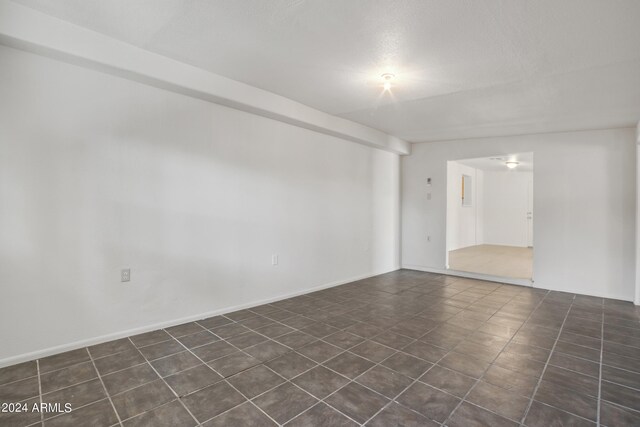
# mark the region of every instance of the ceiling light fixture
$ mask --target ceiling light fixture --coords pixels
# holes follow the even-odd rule
[[[519,162],[515,161],[508,161],[504,164],[510,169],[513,169],[519,165]]]
[[[394,79],[395,75],[391,73],[385,73],[381,75],[381,76],[384,82],[383,87],[385,91],[389,91],[391,88],[391,81]]]

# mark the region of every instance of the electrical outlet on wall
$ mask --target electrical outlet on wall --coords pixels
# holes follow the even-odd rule
[[[431,240],[431,236],[429,235],[427,235],[427,241],[430,242]]]
[[[272,265],[274,266],[278,265],[278,256],[277,254],[273,254],[272,257]]]
[[[121,282],[129,282],[130,280],[130,269],[126,268],[128,269],[122,269],[121,272]]]

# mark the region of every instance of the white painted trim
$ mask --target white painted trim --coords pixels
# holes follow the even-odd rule
[[[60,353],[135,335],[160,329],[178,325],[240,310],[254,307],[290,298],[337,286],[391,272],[398,270],[400,267],[395,267],[389,270],[362,275],[346,279],[323,284],[318,286],[295,292],[261,300],[185,317],[164,322],[157,323],[114,333],[48,348],[3,359],[0,359],[0,368],[24,362],[41,358]]]
[[[526,279],[517,279],[498,276],[489,275],[446,269],[441,269],[408,264],[403,264],[401,268],[440,274],[451,276],[469,278],[494,282],[517,285],[521,286],[532,287],[533,281]]]
[[[273,119],[322,133],[398,154],[407,155],[411,150],[411,144],[401,139],[372,128],[320,111],[284,97],[145,50],[12,2],[2,1],[0,5],[0,43],[16,48],[96,70],[149,85]]]
[[[585,294],[583,290],[578,288],[557,288],[550,286],[542,285],[538,282],[531,281],[524,279],[511,279],[503,277],[464,272],[452,270],[448,270],[421,266],[408,264],[403,264],[401,268],[434,273],[458,277],[462,277],[489,281],[508,284],[530,287],[537,289],[571,293],[618,300],[633,302],[624,296],[613,294],[606,294],[608,295],[593,293]]]
[[[578,287],[560,288],[555,287],[542,284],[538,286],[540,282],[536,282],[536,286],[533,286],[537,289],[541,289],[574,294],[578,295],[582,295],[603,298],[622,301],[634,303],[628,296],[626,296],[615,294],[591,293],[585,293],[583,289]]]

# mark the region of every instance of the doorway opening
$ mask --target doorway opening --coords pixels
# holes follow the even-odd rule
[[[449,161],[447,165],[447,227],[446,249],[447,269],[454,271],[503,278],[533,280],[533,248],[534,244],[533,225],[534,212],[533,207],[533,153],[515,153],[515,154]]]

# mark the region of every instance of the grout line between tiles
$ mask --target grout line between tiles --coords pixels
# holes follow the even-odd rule
[[[419,413],[410,408],[408,408],[404,405],[400,404],[396,399],[400,396],[416,383],[417,383],[422,376],[428,372],[448,355],[453,352],[457,345],[454,346],[450,349],[440,358],[435,362],[433,362],[433,365],[426,371],[417,379],[416,379],[399,393],[388,403],[384,406],[370,418],[365,422],[365,424],[374,418],[393,402],[397,403],[406,408],[414,412]],[[527,319],[532,315],[546,297],[549,294],[547,293],[538,303],[534,309],[530,313]],[[443,422],[442,425],[444,425],[449,418],[452,413],[461,405],[464,400],[462,398],[460,402]],[[512,297],[501,306],[501,308],[505,306],[514,299],[518,295],[515,295]],[[450,393],[427,384],[429,386],[445,393],[450,394]],[[469,335],[478,330],[476,329],[475,331],[471,331]],[[508,344],[508,343],[504,345],[503,350]],[[523,323],[523,326],[526,322],[526,319]],[[459,399],[460,399],[458,396],[453,396]],[[472,386],[469,392],[474,387]],[[495,313],[496,313],[500,310],[498,309]],[[423,417],[425,415],[419,414]],[[491,292],[489,295],[494,292]],[[479,298],[481,299],[485,297]],[[514,334],[513,336],[515,336],[515,332]],[[487,408],[483,408],[487,410]],[[489,367],[486,368],[489,369]],[[436,420],[431,420],[434,421]]]
[[[223,381],[239,393],[245,398],[247,397],[234,387],[224,376],[219,373],[213,368],[207,364],[205,361],[195,354],[182,343],[178,341],[180,345],[181,345],[195,357],[206,366],[214,372],[219,375],[224,379],[218,382],[223,382]],[[247,399],[253,406],[278,425],[278,423],[274,420],[264,411],[256,405],[251,400]],[[241,352],[247,355],[251,356],[251,355],[234,346],[221,338],[223,341],[237,349]],[[211,418],[212,419],[222,414],[239,406],[237,405]],[[182,400],[178,395],[178,399],[181,403],[186,409],[186,405],[182,401]],[[200,424],[193,414],[192,415],[198,424],[199,426]],[[170,386],[168,387],[177,395]],[[210,419],[202,422],[208,422]],[[192,413],[187,409],[190,414]]]
[[[293,419],[303,414],[314,406],[321,402],[334,409],[341,414],[352,420],[358,424],[358,423],[346,414],[343,413],[324,401],[324,400],[330,396],[326,396],[324,399],[319,399],[310,393],[303,389],[295,383],[292,380],[304,374],[317,367],[321,366],[347,379],[349,381],[342,387],[340,387],[332,393],[330,395],[338,391],[348,384],[354,381],[347,377],[323,365],[322,364],[327,362],[343,354],[348,351],[339,347],[342,351],[336,355],[320,363],[298,352],[297,350],[287,346],[286,347],[290,350],[286,353],[293,352],[312,361],[315,365],[308,369],[289,379],[283,378],[285,381],[267,390],[266,390],[250,399],[246,398],[253,404],[257,407],[253,402],[253,400],[284,384],[288,382],[290,383],[315,399],[319,402],[306,409],[295,417],[290,420],[288,420],[285,424],[290,422]],[[277,375],[283,377],[265,364],[269,362],[269,361],[274,360],[285,355],[282,355],[264,362],[261,361],[261,365],[262,365],[273,372]],[[330,345],[334,345],[323,340],[323,338],[319,338],[311,336],[316,340],[306,345],[309,345],[319,341]],[[235,386],[227,381],[227,378],[224,378],[224,380],[241,394],[246,397],[243,393],[236,389]],[[242,371],[228,377],[229,378],[239,374],[244,371]],[[300,329],[292,328],[296,331],[301,331]],[[255,367],[248,368],[247,370],[254,368]],[[216,417],[222,415],[222,413],[216,416]],[[271,339],[271,341],[276,342],[275,340]],[[281,425],[277,421],[276,424]],[[397,352],[399,350],[393,350]],[[228,343],[232,346],[233,344]],[[259,410],[263,411],[258,407]],[[320,322],[319,320],[315,322]],[[250,355],[251,354],[245,353],[246,354]],[[232,409],[231,407],[228,411]],[[299,347],[301,348],[305,346]],[[376,362],[370,361],[374,363]],[[374,390],[370,390],[374,392]],[[239,351],[243,352],[242,350]],[[378,394],[380,393],[375,392]],[[287,326],[289,325],[284,325]],[[260,344],[255,344],[258,345]],[[219,359],[214,359],[217,360]]]
[[[320,293],[312,293],[313,297],[304,295],[305,299],[301,300],[303,304],[309,304],[312,311],[290,311],[288,306],[281,305],[280,307],[270,304],[268,305],[274,309],[266,314],[257,313],[248,309],[254,315],[263,317],[274,324],[278,324],[286,326],[292,329],[292,330],[286,333],[291,333],[295,331],[300,332],[304,327],[300,329],[281,322],[288,319],[299,316],[317,323],[326,323],[326,319],[319,315],[322,310],[326,311],[328,313],[337,312],[336,316],[343,316],[355,322],[346,327],[329,325],[337,329],[329,335],[319,338],[312,335],[314,342],[321,342],[333,345],[335,345],[326,341],[327,337],[335,333],[343,332],[352,326],[359,324],[373,325],[381,329],[380,333],[366,337],[361,337],[365,342],[371,340],[380,334],[391,333],[398,333],[389,331],[399,323],[422,317],[422,316],[431,306],[430,304],[424,309],[416,311],[411,311],[409,316],[395,316],[390,312],[386,310],[387,306],[386,305],[387,298],[390,300],[395,296],[399,296],[408,291],[418,288],[420,285],[419,283],[396,292],[391,292],[387,290],[374,289],[375,295],[368,299],[366,301],[363,306],[359,306],[354,309],[344,312],[345,308],[340,307],[351,298],[353,298],[352,294],[359,290],[353,289],[340,294]],[[481,292],[473,292],[474,286],[470,285],[467,287],[450,287],[448,295],[444,299],[451,299],[453,296],[461,294],[465,295],[464,299],[459,297],[459,301],[454,299],[453,301],[455,305],[447,304],[447,307],[451,307],[456,309],[458,312],[450,316],[446,320],[440,321],[436,321],[436,326],[428,330],[417,339],[413,337],[409,337],[402,334],[397,334],[407,338],[411,340],[410,345],[416,342],[424,342],[419,339],[431,331],[444,324],[453,317],[464,310],[468,310],[480,313],[484,313],[483,308],[492,309],[497,302],[501,302],[500,308],[495,309],[490,317],[481,323],[486,324],[489,320],[495,316],[496,319],[503,318],[509,318],[512,316],[499,316],[499,311],[507,305],[517,299],[521,292],[514,293],[508,292],[500,292],[501,289],[505,289],[504,285],[499,285],[491,291],[487,293]],[[285,423],[289,423],[294,419],[300,416],[312,408],[316,406],[321,402],[328,405],[324,400],[340,390],[344,387],[354,382],[363,387],[377,394],[382,396],[381,394],[361,384],[357,383],[357,379],[364,375],[372,369],[382,365],[386,360],[395,355],[400,353],[407,354],[404,350],[407,346],[405,346],[401,349],[392,348],[376,342],[376,343],[392,349],[393,353],[379,362],[375,362],[370,360],[365,356],[357,355],[373,363],[371,367],[356,377],[352,379],[345,376],[324,365],[335,358],[339,357],[348,351],[352,354],[351,350],[362,343],[358,343],[347,348],[338,347],[341,351],[336,355],[320,363],[319,363],[314,360],[314,366],[308,370],[301,373],[289,379],[285,378],[285,382],[281,383],[274,387],[275,388],[290,381],[293,385],[307,393],[299,386],[293,382],[298,376],[302,375],[310,370],[320,366],[345,378],[348,382],[323,399],[318,399],[318,402],[303,411],[295,417]],[[254,316],[250,316],[248,317],[244,317],[238,320],[229,319],[228,325],[241,325],[248,329],[243,333],[245,334],[253,332],[264,337],[269,342],[283,344],[276,341],[280,336],[269,337],[256,330],[267,325],[258,326],[254,329],[239,323]],[[172,335],[168,339],[147,345],[146,347],[171,340],[175,340],[177,342],[187,351],[194,356],[214,372],[218,372],[193,353],[194,348],[192,349],[188,348],[181,342],[178,340],[190,335],[202,332],[205,330],[211,333],[215,333],[210,329],[206,328],[201,331],[197,331],[177,338]],[[374,417],[393,402],[397,403],[395,399],[403,393],[410,387],[417,382],[418,382],[420,377],[430,370],[446,356],[455,350],[456,346],[454,346],[444,354],[439,360],[434,363],[428,360],[419,358],[433,365],[415,379],[413,379],[412,383],[402,391],[393,399],[379,411],[374,416]],[[380,307],[384,310],[382,322],[370,323],[374,318],[363,316],[362,311],[368,307],[372,309]],[[550,358],[554,351],[559,340],[562,341],[559,337],[563,330],[573,303],[576,298],[574,295],[562,325],[556,337],[543,371],[543,376],[550,361]],[[505,350],[510,343],[514,340],[515,336],[522,326],[526,324],[526,322],[550,293],[550,291],[546,291],[546,292],[535,308],[531,311],[525,320],[502,348],[501,353]],[[602,313],[601,331],[600,362],[599,378],[600,376],[599,386],[601,388],[602,379],[602,375],[604,336],[604,313]],[[445,422],[450,418],[458,407],[465,401],[466,397],[480,381],[485,374],[487,369],[494,364],[491,362],[480,378],[478,378],[474,384],[461,401],[449,415]],[[280,311],[284,311],[291,314],[289,317],[278,320],[268,317],[269,313],[273,314]],[[236,349],[242,354],[249,355],[246,351],[230,343],[228,340],[244,334],[229,336],[227,339],[218,339],[218,341],[222,341]],[[163,382],[168,385],[151,364],[145,356],[145,362],[135,365],[134,366],[138,366],[146,363],[149,364]],[[262,365],[271,370],[266,364],[272,359],[263,361],[260,359],[258,364],[247,369],[250,369]],[[284,346],[287,347],[287,352],[293,352],[297,354],[301,354],[298,351],[301,347],[294,348],[289,346]],[[38,365],[38,375],[40,399],[42,402],[42,391],[39,368]],[[101,382],[102,382],[102,376],[97,370],[95,363],[95,359],[90,355],[90,358]],[[425,293],[423,292],[415,292],[410,295],[419,294],[426,297],[431,293],[435,294],[437,290],[434,291]],[[115,412],[118,417],[120,423],[122,423],[118,414],[108,393],[107,395]],[[531,397],[526,412],[528,413],[535,394],[535,390],[534,393]],[[443,283],[442,285],[437,285],[439,290],[446,289],[448,285]],[[600,389],[599,387],[598,397],[598,415],[600,410]],[[154,359],[154,361],[174,356],[176,354],[171,354],[158,359]],[[466,334],[465,338],[478,331],[477,329]],[[120,370],[109,373],[110,374],[130,369],[132,366]],[[253,403],[251,399],[246,399],[250,402],[259,410],[264,413],[264,412]],[[230,385],[233,389],[238,390],[224,378],[225,383]],[[538,379],[538,383],[536,386],[536,391],[539,386],[542,378],[542,376]],[[234,408],[230,408],[229,410],[215,416],[217,417],[237,407],[236,405]],[[313,303],[319,303],[319,308],[313,308]],[[106,357],[121,353],[120,351],[109,355],[101,356]],[[134,348],[141,354],[143,353],[134,344]],[[185,407],[192,417],[197,421],[191,412]],[[393,323],[385,322],[387,320],[396,320]],[[267,393],[274,389],[272,388],[260,394]],[[334,409],[345,416],[347,415],[332,407]],[[519,321],[517,317],[515,317],[511,320]],[[349,316],[350,312],[355,315],[355,317]],[[582,318],[589,320],[588,317],[584,317],[576,316]],[[174,395],[178,395],[170,387]],[[126,338],[132,343],[131,337]],[[185,371],[184,370],[174,373],[175,374]],[[279,356],[272,358],[275,359],[283,355],[279,355]],[[106,392],[106,389],[103,382],[102,384]],[[407,303],[407,307],[411,307],[411,305]],[[312,313],[313,317],[307,317]],[[239,374],[243,371],[233,374],[235,375]],[[411,412],[417,412],[408,408]],[[483,304],[483,301],[486,297],[487,299]],[[439,390],[437,387],[429,386]],[[450,394],[443,390],[440,390],[445,393]],[[137,413],[136,417],[142,415]],[[567,356],[575,357],[572,354]],[[197,321],[194,322],[201,326]],[[220,357],[212,360],[218,360]],[[620,370],[625,368],[616,368]],[[211,343],[203,344],[204,346]],[[581,346],[578,344],[572,344],[574,345]],[[495,296],[495,298],[491,298],[491,296]],[[432,306],[436,306],[435,302]],[[473,306],[477,306],[476,310]],[[497,359],[497,355],[493,360]],[[393,368],[392,371],[397,372]],[[241,395],[245,395],[238,391]],[[488,410],[487,408],[483,408],[484,410]],[[383,294],[389,295],[387,297]],[[265,413],[267,417],[271,418]],[[306,358],[307,356],[301,355]],[[508,299],[503,299],[508,297]],[[409,355],[415,357],[417,356]],[[194,393],[198,391],[197,389]]]
[[[369,359],[363,358],[368,361],[374,363],[374,365],[356,377],[352,379],[332,369],[324,364],[349,351],[345,350],[339,354],[326,360],[323,362],[296,376],[291,379],[292,380],[301,376],[307,372],[318,367],[322,367],[346,379],[347,383],[333,391],[323,398],[318,400],[360,425],[365,425],[358,422],[326,401],[330,397],[338,392],[351,383],[355,383],[370,391],[387,399],[389,399],[388,397],[364,385],[357,382],[356,379],[368,372],[372,369],[380,365],[385,361],[399,352],[399,350],[388,347],[394,351],[394,352],[379,362],[375,362]],[[301,387],[294,383],[299,389]],[[363,356],[355,355],[361,357]]]
[[[542,371],[531,396],[529,402],[521,419],[520,424],[524,427],[524,423],[532,405],[537,392],[541,384],[550,360],[554,352],[560,336],[566,321],[570,313],[572,308],[575,301],[575,294],[569,307],[561,325],[559,329],[555,340],[551,350],[548,356]]]
[[[100,377],[97,374],[96,377],[92,378],[82,381],[63,387],[53,390],[46,392],[48,393],[43,393],[43,397],[44,396],[54,393],[57,393],[61,391],[66,390],[70,388],[75,387],[79,385],[85,384],[89,382],[94,381]]]
[[[77,406],[73,408],[72,412],[75,411],[82,409],[96,403],[110,400],[106,397],[103,397],[96,400]],[[57,414],[47,417],[45,417],[44,420],[47,421],[52,419],[61,417],[65,415],[65,413],[55,413]],[[112,425],[119,425],[119,422],[117,422]]]
[[[549,404],[544,402],[536,401],[536,403],[567,414],[584,421],[588,423],[589,426],[591,426],[595,423],[593,421],[582,416],[569,412],[564,409],[557,408]],[[521,427],[528,427],[524,424],[521,424]]]
[[[604,298],[602,301],[602,310],[601,335],[600,344],[601,342],[600,353],[599,374],[598,385],[597,408],[597,426],[600,427],[601,411],[601,394],[602,386],[603,366],[604,332]]]
[[[110,403],[113,410],[116,415],[118,422],[119,425],[122,426],[122,420],[117,410],[116,409],[114,404],[99,373],[95,364],[95,362],[88,348],[87,347],[87,352],[95,370],[98,376],[98,378],[101,384],[106,396]]]
[[[19,382],[34,378],[39,377],[39,369],[38,367],[36,374],[26,377],[11,381],[10,381],[6,383],[0,384],[0,387],[8,386],[16,383]]]
[[[199,425],[199,422],[189,409],[185,405],[177,394],[169,385],[152,364],[149,361],[148,364],[154,371],[159,378],[171,392],[176,398],[191,417],[195,420],[197,425]],[[159,407],[164,405],[160,405],[155,407],[129,418],[133,418],[139,416],[147,412],[154,410]],[[144,355],[140,352],[139,348],[136,347],[137,350],[141,355],[144,359]],[[135,346],[135,343],[129,338],[130,342]],[[165,402],[168,403],[170,402]]]
[[[43,397],[41,380],[40,369],[40,364],[38,359],[36,362],[39,393],[39,402],[42,408],[43,401]],[[40,414],[41,422],[44,423],[44,412],[40,410]]]
[[[529,321],[533,315],[540,307],[548,296],[550,291],[547,291],[527,317],[512,335],[502,349],[500,353],[493,359],[489,365],[471,387],[456,406],[453,411],[452,410],[442,424],[444,425],[449,421],[451,417],[464,402],[473,403],[467,400],[468,397],[472,391],[480,382],[484,377],[487,371],[493,366],[495,361],[498,357],[511,343],[517,334],[522,328]],[[480,405],[474,404],[487,411],[495,414],[501,417],[508,419],[508,418]],[[510,301],[501,306],[501,308],[505,307]]]
[[[314,398],[332,408],[343,415],[352,420],[358,424],[358,423],[346,414],[345,414],[326,402],[325,403],[325,399],[337,392],[350,383],[356,381],[351,379],[328,367],[323,364],[343,354],[349,350],[347,349],[343,349],[325,341],[324,342],[324,338],[333,334],[333,333],[326,336],[320,338],[312,336],[316,341],[308,344],[307,345],[320,341],[324,343],[328,344],[341,349],[342,351],[336,355],[320,363],[310,358],[316,365],[309,369],[300,373],[294,377],[290,379],[285,379],[285,382],[278,385],[270,389],[265,391],[258,395],[253,397],[252,399],[247,399],[250,401],[270,391],[287,382],[290,382],[294,386],[300,389],[307,394],[310,394]],[[296,384],[291,381],[296,378],[317,367],[321,366],[329,370],[334,373],[343,377],[348,381],[344,386],[340,387],[329,395],[322,399],[318,399],[302,388]],[[390,355],[379,363],[377,363],[368,359],[364,358],[376,364],[369,369],[371,369],[376,366],[383,362],[390,357],[401,351],[390,347],[387,347],[393,349],[394,353]],[[386,398],[388,397],[382,395],[374,390],[371,389],[359,383],[357,384],[373,392]],[[293,351],[294,352],[306,358],[309,358],[305,356],[297,351],[299,349],[294,349],[290,347],[284,346],[290,349],[289,352]],[[265,361],[260,364],[273,371],[272,369],[268,367],[265,363],[269,361]],[[294,417],[295,418],[301,415],[311,408],[307,408],[307,409]],[[301,331],[300,329],[294,328],[288,325],[284,325],[292,328],[296,331]],[[224,380],[235,389],[236,388],[225,379]],[[276,342],[275,340],[265,336],[268,339],[274,342]],[[233,346],[234,345],[223,339],[226,343]],[[275,323],[283,324],[281,322],[274,320]],[[249,354],[243,351],[244,350],[239,349],[242,353]],[[318,320],[313,320],[316,322],[325,323]],[[361,343],[359,343],[349,348],[353,348]],[[261,335],[263,335],[258,332],[254,330],[253,331]],[[343,331],[345,329],[339,329],[339,331]],[[221,415],[225,412],[217,415],[216,417]],[[244,396],[245,395],[236,389],[239,392]],[[235,376],[241,372],[234,374]],[[416,341],[415,338],[411,340]],[[309,318],[303,315],[301,315],[304,317]],[[387,331],[385,330],[381,334]],[[316,406],[315,404],[311,407]],[[290,419],[287,423],[291,421]],[[211,369],[216,370],[210,367]],[[308,318],[312,320],[314,319]],[[376,336],[378,335],[380,334],[376,334]],[[234,408],[230,408],[230,410]],[[260,344],[255,344],[258,345]],[[280,357],[282,356],[277,356]],[[217,360],[219,359],[214,359]],[[274,371],[278,375],[278,374]]]
[[[362,425],[347,414],[339,410],[325,401],[329,397],[353,382],[353,380],[349,380],[345,385],[339,388],[322,399],[319,399],[314,396],[295,383],[290,380],[291,384],[304,392],[310,395],[319,402],[306,409],[285,423],[286,424],[290,422],[294,419],[303,414],[313,407],[320,403],[323,403],[357,424]]]

